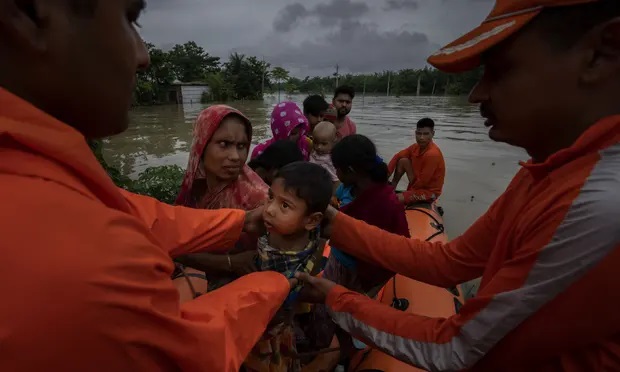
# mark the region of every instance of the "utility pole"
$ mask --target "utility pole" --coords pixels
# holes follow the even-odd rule
[[[264,93],[265,79],[267,71],[265,61],[264,56],[262,56],[262,65],[263,69],[262,76],[261,95],[261,99],[264,99]]]
[[[337,63],[336,67],[336,71],[334,75],[336,78],[336,89],[339,85],[339,66]]]
[[[392,72],[388,71],[388,76],[387,93],[388,98],[390,94],[390,87],[391,77],[391,73]]]

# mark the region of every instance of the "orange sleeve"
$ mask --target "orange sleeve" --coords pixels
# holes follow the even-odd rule
[[[243,228],[245,217],[245,212],[240,210],[223,209],[217,210],[204,210],[168,205],[150,197],[134,194],[121,189],[121,192],[133,210],[133,214],[139,218],[149,228],[151,233],[157,238],[159,243],[173,257],[196,252],[205,252],[216,253],[231,248],[240,237]]]
[[[106,207],[100,203],[52,182],[34,182],[28,180],[10,185],[20,192],[13,193],[11,203],[3,203],[4,216],[12,216],[13,229],[2,229],[3,248],[7,254],[3,262],[1,288],[4,295],[12,299],[0,306],[0,371],[86,371],[93,372],[116,371],[237,371],[290,291],[288,281],[279,273],[265,272],[248,275],[220,289],[180,305],[178,292],[170,278],[174,268],[170,256],[140,219]],[[38,191],[41,197],[32,198],[33,193]],[[29,351],[36,350],[36,357]]]
[[[390,233],[341,213],[337,214],[333,224],[330,244],[337,246],[342,250],[367,262],[373,262],[384,268],[419,281],[442,287],[450,287],[477,278],[482,275],[496,236],[495,216],[497,205],[502,201],[497,201],[486,214],[479,218],[465,234],[448,243],[434,242],[427,242]]]
[[[604,301],[597,301],[605,305],[587,309],[587,314],[597,314],[596,322],[577,327],[578,331],[566,333],[566,325],[583,322],[583,314],[567,318],[573,307],[582,308],[581,303],[564,302],[562,306],[555,307],[564,320],[558,325],[545,326],[555,315],[547,311],[548,318],[537,316],[534,324],[528,324],[531,318],[570,288],[574,288],[579,280],[590,280],[590,275],[612,254],[620,249],[620,235],[617,228],[618,210],[605,205],[610,200],[599,200],[600,193],[587,191],[574,201],[554,200],[554,205],[533,221],[525,221],[520,233],[512,237],[520,248],[504,261],[501,268],[489,278],[476,297],[467,301],[459,313],[448,318],[432,318],[399,311],[338,286],[331,291],[327,300],[328,308],[335,322],[352,335],[405,362],[426,370],[463,370],[475,366],[501,342],[511,346],[504,348],[505,353],[485,362],[484,370],[503,370],[502,366],[522,363],[526,365],[554,358],[588,349],[596,341],[607,340],[617,333],[619,323],[615,312],[605,310],[609,305]],[[430,246],[416,242],[405,244],[405,240],[383,234],[367,226],[362,229],[351,221],[341,218],[337,227],[353,230],[344,241],[342,235],[334,244],[342,248],[360,245],[359,250],[347,250],[348,254],[369,250],[372,257],[414,278],[429,279],[440,273],[447,275],[453,270],[463,272],[463,256],[458,255],[462,243]],[[608,277],[599,274],[600,280],[580,290],[590,293],[598,288],[607,288]],[[377,245],[381,247],[386,258],[381,259]],[[373,244],[357,238],[362,235]],[[602,190],[600,186],[588,190]],[[452,257],[456,263],[445,260]],[[402,259],[402,264],[397,263],[396,258]],[[536,337],[542,331],[545,337]],[[397,254],[400,249],[408,253]]]
[[[412,149],[414,145],[411,146],[396,153],[390,161],[388,165],[388,174],[391,176],[395,170],[398,162],[401,158],[410,158],[411,156]]]

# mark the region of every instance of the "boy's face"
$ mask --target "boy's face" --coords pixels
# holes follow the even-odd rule
[[[298,197],[294,190],[285,188],[284,180],[280,178],[276,178],[272,183],[269,192],[269,197],[263,213],[263,218],[268,232],[286,236],[293,235],[314,230],[320,223],[323,217],[323,213],[315,213],[308,215],[306,202]]]
[[[306,116],[309,122],[310,129],[310,133],[312,133],[312,132],[318,123],[322,122],[324,119],[324,112],[320,112],[318,117],[312,114],[308,113],[307,112]]]

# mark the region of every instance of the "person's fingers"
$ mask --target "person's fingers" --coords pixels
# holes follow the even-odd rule
[[[294,277],[303,282],[306,282],[311,284],[313,283],[313,279],[315,279],[315,278],[307,273],[303,272],[297,272]]]
[[[293,278],[289,279],[289,282],[290,288],[294,288],[299,284],[299,280],[296,278]]]

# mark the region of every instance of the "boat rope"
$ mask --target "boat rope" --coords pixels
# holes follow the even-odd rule
[[[426,210],[419,208],[411,208],[410,210],[419,212],[425,214],[433,220],[434,224],[432,222],[431,224],[437,231],[425,239],[426,242],[430,241],[436,237],[444,233],[445,231],[444,225],[440,223],[438,219]],[[397,295],[396,280],[396,276],[392,277],[393,291],[393,300],[391,306],[392,307],[398,310],[403,311],[407,310],[409,306],[409,301],[405,298],[399,298]],[[455,294],[454,290],[456,291],[458,297],[458,289],[453,289],[447,289],[453,294]]]

